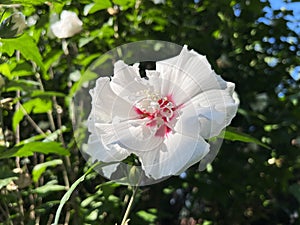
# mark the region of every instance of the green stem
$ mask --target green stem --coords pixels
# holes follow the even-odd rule
[[[63,207],[67,201],[68,201],[76,187],[82,182],[86,179],[85,178],[95,167],[100,166],[100,162],[97,162],[91,166],[86,172],[84,175],[83,175],[73,183],[69,189],[64,195],[61,200],[55,215],[54,221],[53,225],[58,225],[59,221],[59,218]]]
[[[129,214],[132,207],[133,202],[136,195],[138,189],[138,185],[134,187],[132,196],[131,197],[126,210],[122,220],[121,225],[127,225],[128,219]]]

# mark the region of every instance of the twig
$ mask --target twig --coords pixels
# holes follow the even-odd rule
[[[64,225],[69,225],[70,217],[70,211],[67,211],[66,213]]]
[[[55,125],[54,119],[52,114],[52,110],[47,112],[48,119],[50,123],[50,128],[53,132],[54,131],[56,130]],[[41,91],[45,91],[44,86],[39,73],[37,72],[36,72],[35,76],[40,85],[40,89]],[[36,68],[36,67],[35,63],[32,63],[33,67]]]
[[[17,194],[19,197],[18,206],[19,204],[19,210],[23,221],[24,216],[24,212],[23,201],[22,197],[19,191],[20,190],[17,190]],[[20,126],[19,124],[16,126],[15,139],[16,144],[20,143]],[[20,158],[18,157],[17,156],[15,160],[16,164],[16,167],[20,169],[21,168],[20,163]],[[20,61],[20,51],[16,51],[16,60],[19,61]],[[21,104],[18,100],[15,107],[16,111],[19,110]],[[20,99],[20,92],[18,89],[16,92],[16,98],[19,99]],[[24,222],[22,221],[19,222],[21,223],[19,224],[24,225]],[[15,78],[18,79],[18,78],[19,77]]]
[[[47,136],[39,127],[30,116],[27,112],[26,110],[21,103],[19,103],[19,107],[22,111],[26,117],[29,122],[37,132],[45,136],[45,137]]]
[[[21,194],[19,191],[20,190],[17,190],[17,194],[19,201],[18,199],[19,211],[20,212],[22,219],[21,217],[21,221],[19,221],[21,225],[24,225],[24,214],[25,216],[24,212],[24,208],[23,206],[24,202]]]
[[[48,222],[47,220],[47,225],[51,225],[53,220],[54,216],[55,215],[51,214],[49,216]]]

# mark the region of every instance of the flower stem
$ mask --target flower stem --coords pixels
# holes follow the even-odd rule
[[[128,219],[129,214],[132,207],[133,202],[136,195],[138,189],[138,185],[134,187],[132,196],[131,197],[126,210],[123,217],[121,224],[122,225],[127,225]]]

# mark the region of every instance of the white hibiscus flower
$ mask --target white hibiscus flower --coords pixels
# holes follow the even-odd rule
[[[91,157],[93,161],[112,162],[118,162],[133,154],[137,156],[145,173],[149,178],[158,179],[172,175],[178,175],[191,166],[205,157],[210,152],[210,146],[207,140],[218,135],[231,121],[237,112],[238,104],[233,100],[234,84],[225,81],[211,69],[210,65],[205,57],[192,50],[190,52],[185,45],[181,52],[178,56],[156,63],[156,70],[146,70],[146,78],[141,78],[138,67],[126,65],[123,61],[119,61],[114,64],[114,75],[111,79],[107,77],[100,77],[96,82],[95,88],[90,91],[92,99],[92,108],[88,121],[88,129],[90,133],[87,152]]]
[[[83,23],[82,22],[74,12],[63,10],[60,17],[60,20],[55,22],[50,26],[51,30],[56,37],[61,38],[68,38],[73,36],[81,31]]]

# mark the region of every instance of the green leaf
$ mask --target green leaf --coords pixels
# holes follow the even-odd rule
[[[12,69],[11,74],[11,78],[8,79],[12,79],[16,77],[26,76],[30,76],[34,74],[32,66],[27,62],[26,61],[24,62],[19,63]]]
[[[0,52],[4,52],[8,54],[10,56],[12,56],[15,51],[15,50],[19,50],[24,57],[25,59],[34,61],[44,72],[44,66],[42,61],[42,57],[37,46],[32,37],[26,34],[23,35],[17,38],[9,39],[1,39],[2,45],[0,45]]]
[[[129,8],[133,7],[135,4],[135,0],[113,0],[113,3],[118,5],[122,7],[122,10],[127,10]]]
[[[36,152],[45,154],[49,154],[51,153],[61,155],[69,155],[69,151],[61,146],[61,144],[57,142],[31,142],[26,144],[18,146],[14,146],[13,148],[7,150],[6,148],[0,148],[0,159],[15,157],[26,157],[31,156]]]
[[[56,49],[52,51],[44,57],[46,59],[44,63],[45,70],[48,70],[54,63],[58,61],[63,53],[63,51],[62,50],[58,50]]]
[[[58,225],[59,219],[61,212],[62,209],[65,204],[69,199],[71,196],[73,192],[79,184],[85,180],[86,175],[88,175],[95,167],[99,166],[99,162],[96,163],[86,171],[87,172],[83,175],[72,184],[70,188],[64,195],[61,200],[58,208],[55,215],[55,220],[53,224],[51,225]]]
[[[257,139],[249,135],[239,131],[236,129],[232,127],[227,127],[225,131],[222,132],[219,136],[227,140],[235,141],[239,141],[249,143],[254,143],[268,149],[272,149],[269,146],[263,143]]]
[[[0,64],[0,74],[4,75],[5,76],[9,79],[11,78],[11,74],[9,65],[6,63],[2,63],[4,64]]]
[[[51,167],[59,165],[60,165],[64,162],[60,159],[56,159],[54,160],[53,160],[42,163],[35,165],[32,171],[32,177],[34,182],[37,182],[42,174],[44,173],[47,168],[51,166]]]
[[[39,86],[39,83],[35,81],[27,80],[19,79],[21,80],[11,80],[6,84],[5,89],[6,92],[15,91],[19,90],[29,92],[38,88],[36,87]]]
[[[94,0],[94,3],[91,3],[85,6],[84,9],[84,14],[85,16],[89,14],[92,14],[98,11],[109,8],[110,7],[112,7],[112,5],[110,1],[111,0]]]
[[[46,195],[52,193],[50,192],[54,192],[66,190],[66,187],[62,185],[58,185],[54,183],[56,183],[56,181],[52,182],[49,182],[43,186],[39,187],[38,187],[32,191],[34,192],[32,193],[36,193],[42,195]]]
[[[25,145],[21,148],[19,150],[15,155],[20,157],[29,156],[33,155],[34,152],[37,152],[45,154],[54,153],[60,155],[69,155],[69,151],[61,146],[61,144],[57,142],[33,142]]]
[[[148,212],[144,210],[142,210],[138,212],[137,211],[137,215],[143,219],[145,221],[151,223],[155,222],[155,221],[157,217],[153,212]],[[155,210],[154,211],[155,213]]]

